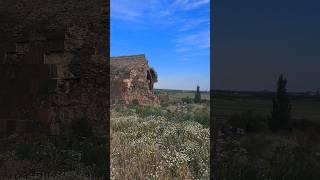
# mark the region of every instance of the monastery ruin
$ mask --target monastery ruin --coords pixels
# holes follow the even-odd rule
[[[110,82],[111,80],[110,98],[111,104],[128,104],[151,105],[159,105],[160,103],[159,99],[153,92],[153,88],[154,84],[158,81],[157,73],[154,69],[149,67],[148,62],[145,55],[133,55],[129,56],[125,56],[111,57],[110,68]]]

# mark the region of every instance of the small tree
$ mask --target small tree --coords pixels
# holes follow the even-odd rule
[[[181,101],[188,104],[192,103],[192,98],[191,98],[188,96],[183,98],[182,97]]]
[[[291,106],[288,95],[287,94],[286,86],[287,84],[287,80],[283,77],[282,73],[278,79],[277,86],[277,90],[276,95],[273,100],[273,107],[269,124],[270,129],[274,132],[278,131],[280,129],[287,129],[289,128],[289,124],[291,117]]]
[[[200,103],[201,99],[200,88],[198,84],[197,89],[197,90],[195,94],[194,102],[196,103]]]

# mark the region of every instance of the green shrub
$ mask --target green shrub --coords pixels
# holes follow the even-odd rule
[[[165,113],[159,108],[148,106],[136,106],[135,108],[137,115],[141,117],[156,116],[163,116]]]
[[[193,117],[191,113],[175,112],[169,112],[165,114],[165,117],[169,120],[179,122],[188,121],[192,121],[193,119]]]
[[[189,104],[193,102],[193,100],[188,96],[186,97],[185,97],[181,99],[182,101],[183,102]]]
[[[206,108],[207,109],[203,109],[199,111],[196,111],[194,114],[194,121],[195,121],[201,124],[206,128],[209,128],[209,124],[210,118],[209,110]]]
[[[125,115],[129,115],[128,116],[135,114],[136,110],[134,109],[139,106],[132,105],[130,106],[120,105],[116,105],[114,108],[115,111]]]

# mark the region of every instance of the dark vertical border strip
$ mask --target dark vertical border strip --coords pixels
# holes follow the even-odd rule
[[[210,170],[210,179],[214,179],[214,161],[216,148],[215,143],[215,122],[213,112],[213,91],[214,87],[213,84],[214,80],[213,63],[213,51],[214,45],[213,41],[214,37],[213,25],[214,27],[213,18],[213,8],[214,0],[210,0],[210,123],[209,121],[210,129],[210,143],[209,141],[210,149],[210,166],[209,164]]]
[[[107,152],[106,167],[106,172],[105,179],[110,179],[111,176],[110,171],[110,126],[110,0],[102,0],[100,1],[105,1],[107,2],[102,4],[106,4],[104,15],[106,19],[106,20],[103,27],[104,27],[104,41],[106,46],[105,51],[106,51],[105,58],[106,56],[107,70],[107,89],[109,89],[109,91],[107,91],[107,118],[108,118],[106,122],[107,123],[106,128],[106,133]]]

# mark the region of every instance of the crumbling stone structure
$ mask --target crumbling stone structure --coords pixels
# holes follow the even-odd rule
[[[0,44],[0,135],[9,135],[15,133],[24,133],[38,129],[53,135],[58,135],[70,132],[70,127],[71,122],[85,118],[91,125],[96,136],[103,137],[108,136],[109,108],[109,55],[107,18],[107,8],[108,4],[104,4],[101,0],[74,2],[70,0],[66,0],[64,4],[49,0],[45,1],[19,1],[26,4],[21,10],[17,2],[15,7],[9,7],[8,17],[4,21],[3,27],[0,31],[2,41]],[[78,11],[81,6],[88,8],[88,15],[84,10]],[[37,3],[39,7],[35,12],[33,8]],[[12,24],[8,19],[14,19],[16,24]]]
[[[2,133],[9,134],[16,130],[22,131],[27,129],[27,120],[36,122],[41,128],[45,128],[52,134],[58,135],[62,133],[63,129],[74,120],[85,118],[89,120],[93,127],[96,135],[101,136],[105,135],[108,106],[107,86],[108,68],[102,55],[97,53],[94,47],[86,47],[80,42],[72,44],[74,39],[68,39],[68,32],[73,29],[71,28],[63,32],[55,32],[53,37],[51,33],[35,34],[30,34],[26,41],[17,41],[15,44],[16,49],[9,49],[5,52],[1,68],[2,84],[6,86],[2,92],[2,96],[1,107],[7,107],[7,109],[1,109],[2,113],[0,118],[2,123]]]
[[[125,56],[111,57],[110,67],[111,71],[110,80],[111,78],[111,85],[110,96],[112,104],[129,104],[152,105],[159,105],[160,103],[159,99],[153,92],[153,86],[158,80],[156,71],[152,68],[149,67],[148,62],[145,55],[133,55],[131,56]]]

